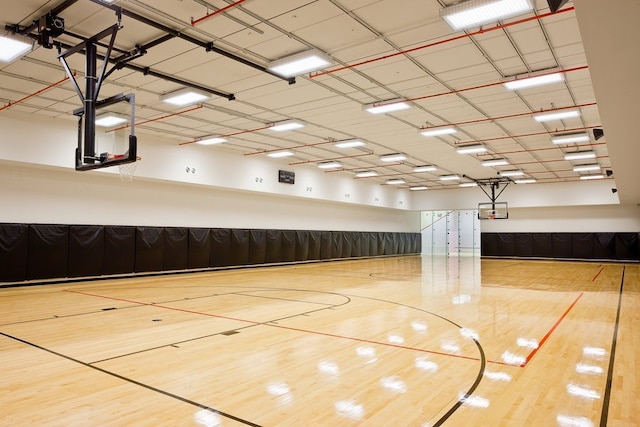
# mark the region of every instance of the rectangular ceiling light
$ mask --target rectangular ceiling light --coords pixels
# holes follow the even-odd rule
[[[545,122],[579,117],[581,113],[577,110],[570,110],[566,111],[556,112],[551,113],[547,113],[535,114],[533,117],[535,121],[540,122]]]
[[[489,167],[496,166],[500,166],[507,165],[508,161],[503,158],[499,158],[501,159],[493,159],[485,160],[482,162],[482,166]]]
[[[456,175],[444,175],[439,177],[439,180],[444,181],[460,180],[460,176]]]
[[[403,99],[395,99],[393,100],[383,101],[365,105],[363,108],[366,111],[372,114],[381,114],[399,111],[411,108],[411,106]]]
[[[446,135],[455,134],[457,131],[457,129],[453,127],[442,127],[444,128],[428,129],[422,129],[418,132],[422,135],[426,137],[430,137]]]
[[[302,74],[319,70],[329,66],[334,63],[327,55],[315,49],[311,50],[305,51],[273,61],[268,64],[267,69],[272,72],[284,77],[294,77]]]
[[[534,179],[523,179],[519,180],[515,180],[515,183],[518,184],[527,184],[534,183],[537,181]]]
[[[96,126],[106,127],[110,127],[119,125],[128,122],[128,118],[125,117],[119,114],[113,113],[104,113],[96,116],[95,122]]]
[[[339,162],[335,161],[328,161],[324,162],[321,162],[317,164],[318,167],[322,169],[335,169],[343,167],[341,166],[343,165]]]
[[[575,133],[557,134],[552,136],[551,141],[554,144],[558,145],[563,144],[567,144],[585,142],[589,142],[591,137],[585,132],[579,132]]]
[[[179,106],[184,106],[196,104],[204,101],[212,97],[207,92],[193,88],[185,88],[172,92],[171,92],[161,96],[161,101],[172,105]]]
[[[391,179],[386,181],[386,184],[391,185],[395,185],[404,184],[405,182],[405,180],[401,179]]]
[[[601,168],[599,164],[589,164],[587,165],[582,165],[573,167],[573,171],[576,172],[581,172],[601,170]]]
[[[419,191],[426,190],[429,188],[425,186],[412,186],[414,187],[410,187],[409,190],[414,191]]]
[[[403,161],[407,159],[407,158],[404,154],[398,153],[393,153],[395,154],[383,155],[385,156],[380,156],[380,160],[384,162],[394,162]]]
[[[594,158],[596,157],[596,153],[592,151],[577,151],[579,152],[568,153],[564,155],[564,159],[567,160],[574,160],[587,159]]]
[[[441,12],[441,16],[455,31],[492,23],[509,18],[531,11],[533,7],[530,0],[469,0],[444,8]]]
[[[603,179],[605,175],[601,174],[594,174],[592,175],[584,175],[579,178],[582,180],[592,180]]]
[[[223,143],[227,142],[227,140],[223,138],[219,137],[207,137],[200,140],[196,141],[197,144],[204,145],[211,145]]]
[[[280,158],[292,156],[294,153],[290,151],[275,151],[277,152],[272,152],[267,154],[267,156],[274,158]]]
[[[374,171],[359,171],[361,172],[357,172],[355,176],[358,178],[364,178],[378,176],[378,173]]]
[[[472,187],[476,187],[479,185],[475,182],[467,182],[465,183],[461,183],[460,182],[459,187],[465,188]]]
[[[487,151],[486,147],[482,145],[474,144],[476,145],[471,145],[460,147],[456,150],[457,153],[462,154],[470,154],[483,153]]]
[[[16,34],[12,34],[8,33],[0,37],[0,61],[5,62],[10,62],[27,53],[33,48],[33,41],[27,37]]]
[[[335,143],[335,147],[340,148],[352,148],[367,145],[363,141],[355,139],[351,139],[351,140],[340,141]]]
[[[305,125],[301,122],[296,120],[290,119],[291,120],[286,120],[274,123],[269,128],[269,130],[279,132],[293,130],[303,128]]]
[[[564,75],[561,73],[553,73],[538,76],[523,78],[516,78],[516,79],[504,82],[503,85],[506,89],[511,90],[520,90],[535,87],[551,84],[558,83],[564,81]]]
[[[520,170],[511,170],[509,171],[503,171],[499,172],[500,177],[501,176],[508,177],[519,176],[523,176],[524,174],[524,172]]]
[[[437,170],[437,167],[433,165],[425,165],[421,166],[418,166],[414,167],[413,171],[417,173],[424,172],[432,172]]]

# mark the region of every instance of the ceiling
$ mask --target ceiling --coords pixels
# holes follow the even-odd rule
[[[337,159],[343,167],[326,173],[352,174],[354,179],[368,179],[387,186],[386,180],[402,177],[407,182],[399,187],[427,186],[429,189],[457,188],[460,181],[439,181],[440,175],[459,174],[464,180],[498,178],[500,171],[520,169],[539,183],[580,181],[580,176],[594,172],[574,172],[572,167],[586,163],[598,163],[603,173],[612,167],[606,136],[595,140],[593,129],[603,129],[588,64],[573,5],[570,2],[554,15],[545,0],[535,0],[535,12],[505,21],[503,27],[493,26],[456,33],[438,15],[451,0],[121,0],[108,8],[98,0],[63,1],[21,0],[20,2],[4,2],[2,24],[26,26],[54,9],[65,20],[65,33],[56,38],[66,47],[80,42],[119,22],[113,8],[125,9],[111,58],[127,56],[136,46],[150,45],[145,54],[130,60],[127,67],[112,72],[100,91],[100,98],[130,92],[136,93],[137,138],[153,141],[157,136],[188,149],[194,149],[192,143],[207,136],[222,135],[229,141],[208,148],[213,155],[218,150],[230,150],[249,157],[288,148],[295,154],[287,159],[290,165],[314,164]],[[38,46],[29,54],[8,64],[0,63],[0,102],[13,111],[74,121],[72,111],[82,105],[70,81],[59,82],[67,75],[57,58],[57,51]],[[319,72],[297,76],[294,84],[260,69],[271,61],[315,47],[331,57],[335,64]],[[199,107],[171,107],[159,97],[184,86],[184,82],[232,96],[214,96]],[[564,82],[520,91],[507,91],[501,81],[529,73],[563,69]],[[401,97],[409,100],[412,108],[380,116],[363,111],[363,105]],[[546,123],[533,121],[532,113],[579,106],[581,117]],[[591,142],[558,146],[550,142],[551,134],[568,130],[588,130]],[[306,128],[278,134],[267,128],[274,122],[294,118],[306,122]],[[457,134],[428,138],[418,134],[423,127],[457,126]],[[70,66],[82,88],[85,56],[78,54],[68,57]],[[486,154],[464,155],[456,153],[457,147],[481,141],[489,150]],[[565,152],[595,150],[597,158],[592,160],[564,161]],[[365,147],[338,149],[334,142],[354,138],[366,141]],[[405,162],[380,162],[379,155],[405,153]],[[481,160],[505,158],[510,164],[506,166],[484,167]],[[376,170],[378,177],[355,178],[355,171]],[[414,172],[414,166],[436,164],[436,172]],[[221,50],[251,63],[247,64],[224,55]],[[191,21],[221,11],[193,25]],[[206,46],[211,41],[217,51],[207,51]],[[167,37],[166,27],[174,32]]]

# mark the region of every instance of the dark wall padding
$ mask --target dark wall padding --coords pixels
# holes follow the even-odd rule
[[[250,264],[264,264],[266,259],[267,241],[267,235],[266,230],[249,230],[247,231],[249,238],[249,250],[247,256],[248,261],[245,263]]]
[[[165,227],[163,230],[164,239],[163,246],[163,265],[162,270],[166,271],[175,270],[182,270],[188,268],[188,258],[189,254],[188,250],[189,238],[188,228],[184,227]]]
[[[25,224],[0,224],[0,281],[22,281],[26,280],[27,274],[27,269],[29,234],[29,227]]]
[[[107,275],[133,273],[135,269],[136,251],[136,228],[125,226],[104,226],[104,241],[105,245],[104,252],[104,260],[103,273]]]
[[[135,267],[135,272],[155,272],[163,270],[164,252],[164,228],[160,227],[136,227],[136,244]]]
[[[204,268],[208,268],[211,255],[211,245],[210,230],[206,228],[189,228],[188,237],[188,257],[187,268],[191,269]]]
[[[68,251],[69,255],[68,268],[68,277],[75,277],[90,276],[98,274],[102,276],[104,268],[104,251],[105,247],[104,238],[104,227],[92,225],[78,225],[69,227],[69,244]]]
[[[51,225],[35,224],[29,226],[29,236],[27,270],[27,280],[40,279],[45,279],[53,277],[66,277],[68,269],[68,257],[69,253],[68,248],[69,226],[65,225]]]
[[[218,228],[214,229],[211,229],[211,250],[210,267],[220,267],[233,265],[231,254],[231,229],[223,229]]]
[[[103,225],[84,225],[0,224],[0,282],[21,282],[31,280],[57,279],[150,273],[278,263],[417,253],[421,252],[421,233],[247,229],[125,226]],[[624,235],[619,244],[627,257],[637,251],[637,240]]]
[[[504,257],[566,259],[640,261],[639,246],[639,233],[609,232],[584,232],[580,233],[481,233],[481,256]]]

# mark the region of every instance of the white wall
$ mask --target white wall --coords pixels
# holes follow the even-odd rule
[[[117,167],[79,173],[72,168],[76,142],[75,121],[40,118],[35,122],[27,116],[3,113],[0,118],[0,222],[148,225],[248,228],[378,231],[419,232],[419,213],[409,210],[410,196],[408,191],[354,179],[345,173],[323,173],[315,165],[294,166],[262,156],[246,156],[218,148],[197,146],[180,147],[176,142],[154,138],[140,137],[139,152],[143,160],[138,162],[134,181],[126,184],[120,181]],[[290,185],[277,182],[279,168],[296,172],[296,185]]]
[[[480,221],[481,232],[640,232],[640,207],[633,206],[601,205],[599,206],[562,207],[518,208],[509,208],[509,220],[484,220]]]

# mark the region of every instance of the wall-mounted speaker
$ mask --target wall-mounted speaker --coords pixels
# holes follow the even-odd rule
[[[567,0],[547,0],[548,3],[552,13],[554,13],[558,10],[569,1]]]

